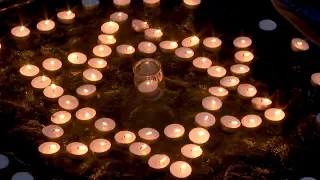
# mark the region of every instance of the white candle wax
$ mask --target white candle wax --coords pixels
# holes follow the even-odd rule
[[[19,38],[19,39],[23,38],[27,38],[30,34],[30,30],[27,27],[23,26],[17,26],[11,29],[11,33],[15,38]]]
[[[305,51],[309,49],[309,45],[305,40],[298,38],[293,38],[291,42],[291,46],[292,50],[297,52],[301,51]]]
[[[95,94],[96,90],[96,86],[94,85],[88,84],[84,84],[86,85],[83,85],[77,88],[76,91],[77,94],[83,97],[90,97]]]
[[[132,143],[129,147],[129,151],[134,154],[138,156],[144,156],[148,155],[151,151],[151,147],[148,145],[144,143],[140,142],[134,142],[136,143]]]
[[[195,59],[194,59],[192,63],[194,64],[192,65],[198,69],[202,70],[206,70],[211,67],[212,63],[212,62],[209,58],[203,57],[199,57]]]
[[[261,97],[256,97],[252,99],[251,102],[253,106],[254,109],[259,110],[264,110],[268,108],[272,103],[272,101],[270,99]]]
[[[227,76],[223,78],[220,81],[220,85],[224,87],[229,89],[233,89],[238,85],[240,81],[237,77],[233,76]]]
[[[115,44],[117,41],[116,39],[113,35],[101,34],[98,36],[98,44],[102,44],[111,45]]]
[[[84,155],[88,152],[88,148],[85,144],[78,142],[73,142],[69,144],[68,144],[66,148],[67,152],[71,154],[76,156],[80,156]]]
[[[39,77],[35,77],[31,82],[32,87],[38,89],[43,89],[47,87],[51,84],[51,79],[49,77],[43,76],[37,76]]]
[[[92,68],[98,69],[99,70],[104,69],[107,65],[107,61],[103,60],[105,59],[97,58],[93,58],[88,61],[88,65]]]
[[[131,2],[131,0],[113,0],[113,2],[115,6],[115,7],[120,8],[125,8],[129,6]]]
[[[227,115],[228,116],[225,116],[221,117],[220,121],[221,123],[222,129],[227,132],[233,132],[238,129],[241,125],[241,123],[236,117]]]
[[[256,115],[246,115],[248,116],[244,116],[241,120],[241,123],[244,127],[249,128],[255,128],[259,126],[262,122],[262,121],[261,117],[260,117]]]
[[[147,22],[136,19],[135,18],[132,22],[132,28],[137,32],[143,32],[147,29],[149,29],[149,26]]]
[[[196,8],[200,5],[201,1],[202,0],[183,0],[185,6],[190,9],[195,9]]]
[[[9,164],[9,160],[7,156],[0,154],[0,169],[2,169],[6,168]]]
[[[111,48],[109,46],[105,45],[98,45],[94,47],[93,50],[94,55],[100,57],[104,57],[104,58],[109,56],[112,52]]]
[[[190,174],[191,176],[192,169],[190,165],[186,162],[182,161],[177,161],[173,163],[170,166],[170,171],[172,175],[178,178],[185,178],[189,176]]]
[[[120,132],[116,133],[114,137],[117,143],[122,144],[130,144],[135,141],[136,137],[136,136],[133,132],[127,131],[118,131]]]
[[[66,24],[70,24],[74,22],[75,18],[75,13],[74,13],[69,10],[68,11],[64,11],[60,12],[57,14],[58,20],[61,23]]]
[[[181,152],[185,157],[193,159],[198,157],[202,155],[203,151],[200,146],[193,144],[188,144],[186,145],[181,148]]]
[[[19,172],[15,173],[12,177],[11,180],[34,180],[34,177],[28,172]]]
[[[171,124],[167,126],[166,126],[164,130],[164,133],[167,137],[172,138],[177,138],[182,137],[185,131],[185,129],[182,125],[178,124]]]
[[[311,75],[311,84],[314,86],[320,86],[320,73],[315,73]]]
[[[197,36],[190,36],[192,37],[188,37],[182,40],[182,46],[185,47],[195,49],[199,46],[200,40]]]
[[[46,143],[42,143],[38,148],[38,151],[43,154],[48,155],[52,155],[56,153],[60,150],[60,145],[58,143],[54,142],[44,142]]]
[[[116,12],[110,15],[110,20],[120,24],[124,23],[128,18],[128,14],[127,14],[123,12]]]
[[[160,136],[158,131],[152,128],[143,128],[139,130],[138,133],[139,137],[145,140],[149,141],[153,141],[159,138],[159,136]]]
[[[39,72],[40,71],[38,67],[37,66],[28,64],[29,65],[25,65],[21,67],[19,71],[23,76],[30,77],[36,76]]]
[[[285,117],[285,115],[284,111],[280,110],[282,109],[273,108],[269,108],[271,109],[267,109],[264,113],[265,118],[270,121],[273,122],[278,122],[282,121]]]
[[[89,82],[92,83],[99,82],[103,77],[102,73],[99,71],[95,69],[89,68],[90,69],[86,69],[83,73],[83,78],[86,79],[84,80]]]
[[[236,37],[238,38],[234,39],[233,43],[235,47],[240,48],[245,48],[249,47],[252,43],[252,40],[250,38],[243,36],[239,37]]]
[[[94,153],[104,153],[108,151],[111,147],[111,142],[106,139],[96,139],[92,141],[89,145],[89,149]]]
[[[59,106],[64,109],[67,110],[73,110],[77,108],[79,104],[79,102],[76,97],[69,95],[64,95],[60,97],[58,101]]]
[[[62,67],[62,63],[59,59],[53,58],[49,58],[45,60],[44,60],[42,64],[43,68],[47,70],[48,71],[53,72],[58,70]]]
[[[134,54],[135,50],[135,48],[133,46],[124,44],[122,45],[117,46],[116,50],[119,56],[122,57],[130,57]]]
[[[219,38],[215,37],[210,37],[206,38],[203,42],[204,48],[208,51],[213,51],[220,48],[222,44],[222,42]]]
[[[170,158],[167,155],[163,154],[156,154],[154,155],[149,158],[148,163],[151,168],[158,169],[162,169],[168,166],[170,162]]]
[[[216,87],[210,87],[209,90],[208,90],[210,94],[217,97],[221,99],[225,99],[229,93],[228,90],[222,87],[214,86]]]
[[[83,108],[82,108],[77,111],[75,115],[77,119],[83,122],[85,122],[89,121],[95,117],[96,113],[96,112],[93,108],[87,107]]]
[[[214,96],[208,96],[210,97],[206,97],[202,100],[202,104],[205,109],[211,111],[215,111],[219,110],[222,106],[222,101],[218,98]]]
[[[155,53],[157,49],[156,45],[151,42],[141,42],[140,44],[139,42],[138,48],[139,52],[143,55],[146,56],[150,56]]]
[[[55,26],[55,22],[49,19],[45,20],[43,20],[38,23],[37,25],[37,29],[42,32],[52,32],[50,31],[54,30]]]
[[[114,34],[119,30],[119,26],[116,22],[111,21],[104,23],[101,27],[101,31],[106,34]]]
[[[198,127],[199,128],[196,128],[192,129],[189,133],[189,139],[194,143],[198,144],[202,144],[206,143],[209,139],[210,138],[210,134],[206,129]]]
[[[178,58],[179,59],[183,61],[189,61],[194,55],[194,51],[192,49],[184,47],[179,47],[181,48],[177,48],[175,51],[176,58],[177,56]]]
[[[53,123],[61,125],[66,123],[70,121],[71,119],[71,114],[69,112],[65,111],[57,111],[59,112],[55,112],[51,117],[51,122],[53,122]]]
[[[214,125],[216,121],[215,117],[210,113],[206,112],[202,112],[198,113],[195,117],[195,122],[199,125],[203,127],[208,128]]]
[[[138,89],[140,93],[148,97],[152,97],[157,95],[159,93],[158,84],[156,81],[152,80],[148,80],[144,81],[138,85]]]
[[[160,29],[156,29],[150,28],[148,30],[147,28],[144,32],[144,36],[146,40],[153,41],[159,41],[163,35],[163,33]]]
[[[250,98],[256,95],[257,91],[257,90],[253,85],[247,84],[241,84],[237,87],[237,91],[240,96],[246,98]]]
[[[235,53],[235,62],[240,63],[246,63],[251,62],[254,58],[254,57],[253,53],[252,53],[248,51],[239,51]]]
[[[87,56],[84,54],[80,52],[75,52],[68,55],[68,61],[73,64],[76,65],[84,64],[87,60]]]
[[[100,4],[99,0],[82,0],[82,5],[86,11],[87,10],[90,11],[98,8],[99,4]]]
[[[50,99],[55,99],[61,97],[64,92],[63,88],[60,86],[53,84],[49,85],[51,86],[46,87],[43,91],[44,96],[45,96]]]
[[[143,0],[144,5],[147,7],[153,8],[156,7],[160,5],[160,0]]]
[[[166,53],[173,53],[178,46],[178,43],[174,41],[163,41],[159,44],[161,52]]]
[[[111,131],[115,128],[116,124],[115,121],[109,118],[101,118],[97,120],[94,125],[96,129],[102,132],[107,132]]]
[[[56,125],[49,125],[47,126],[42,129],[42,133],[47,137],[53,139],[55,139],[61,137],[64,133],[64,131],[60,126]]]
[[[235,75],[243,76],[247,74],[250,70],[251,69],[247,66],[242,64],[234,64],[236,65],[232,65],[230,68],[230,71]]]
[[[214,66],[210,67],[207,71],[207,72],[210,77],[216,78],[220,78],[226,75],[227,72],[226,69],[221,66]]]

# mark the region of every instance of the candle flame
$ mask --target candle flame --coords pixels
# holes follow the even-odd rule
[[[72,103],[68,100],[66,102],[66,104],[70,105],[68,104]]]
[[[150,47],[151,45],[151,43],[147,43],[147,46]]]
[[[105,49],[103,47],[99,47],[99,50],[102,51]]]
[[[41,80],[42,82],[46,80],[46,76],[42,76]]]
[[[250,92],[254,91],[254,88],[248,88],[248,92],[249,90]]]
[[[266,98],[262,100],[264,101],[262,102],[266,103],[270,103],[270,100]]]
[[[216,101],[214,100],[213,99],[211,103],[214,105],[216,104]]]
[[[25,27],[23,26],[21,26],[20,29],[21,32],[24,31]]]
[[[92,75],[90,75],[92,79],[95,79],[96,77],[97,76],[93,73],[90,74]]]
[[[109,123],[103,122],[102,121],[102,125],[107,126],[108,124]]]
[[[279,109],[274,112],[275,115],[279,115],[281,112],[281,110]]]
[[[300,41],[296,43],[298,44],[297,45],[301,46],[301,45],[304,43]]]
[[[126,138],[131,138],[132,136],[132,135],[128,133],[123,136]]]
[[[103,65],[103,61],[102,60],[98,60],[97,63],[101,65],[102,63]]]
[[[164,163],[167,159],[167,157],[164,157],[158,161],[161,163]]]
[[[185,163],[180,166],[180,171],[183,171],[187,166]]]
[[[223,88],[218,88],[219,93],[220,92],[223,92]]]
[[[245,70],[245,69],[242,65],[239,69],[242,71]]]
[[[134,48],[132,46],[128,46],[127,49],[128,50],[132,50]]]
[[[103,146],[107,143],[103,142],[98,143],[101,145],[99,146]]]
[[[238,124],[238,121],[233,121],[235,120],[231,121],[231,124],[236,125]]]
[[[115,37],[111,35],[107,35],[106,38],[107,39],[111,40],[112,39]]]
[[[242,42],[243,44],[247,42],[245,40],[241,40],[241,44]]]
[[[170,46],[176,46],[177,44],[177,42],[170,42]]]
[[[181,129],[178,129],[178,128],[173,131],[176,133],[182,132],[181,131]]]
[[[203,62],[201,63],[203,63],[207,62],[206,61],[205,57],[204,59],[203,57],[201,61]]]
[[[251,123],[254,123],[255,121],[255,119],[251,119],[253,118],[249,119],[250,124]]]
[[[146,148],[148,146],[145,144],[143,144],[140,149],[142,150]]]
[[[87,93],[89,92],[88,89],[84,89],[84,92]]]
[[[85,114],[86,119],[87,118],[91,115],[87,112]]]
[[[56,89],[56,85],[55,84],[51,84],[51,86],[50,86],[52,89]]]
[[[71,13],[70,9],[69,11],[66,12],[68,13],[66,13],[68,17]]]
[[[60,129],[54,129],[54,132],[60,132]]]
[[[73,59],[78,58],[77,54],[73,53],[75,54],[72,54],[71,56]]]
[[[197,151],[201,149],[200,146],[196,146],[192,148],[191,151]]]
[[[145,134],[147,135],[151,135],[153,133],[150,131]]]
[[[120,17],[122,16],[122,13],[120,11],[117,16]]]
[[[149,85],[152,83],[149,81],[147,81],[146,84]]]
[[[205,121],[208,120],[208,116],[205,116],[204,119]]]
[[[198,135],[201,136],[205,135],[205,131],[202,131],[198,132]]]
[[[193,41],[197,40],[197,36],[193,36],[191,39],[191,41]]]
[[[64,119],[65,116],[62,114],[60,114],[59,117],[60,119]]]
[[[147,25],[149,23],[147,22],[143,22],[144,25]]]
[[[54,65],[55,63],[52,59],[50,62],[51,65]]]
[[[49,149],[56,149],[57,148],[56,144],[50,144],[49,147]]]
[[[84,150],[88,149],[87,148],[86,146],[82,145],[80,145],[80,147],[79,145],[77,149]]]
[[[192,54],[192,52],[193,51],[189,50],[185,52],[188,54]]]
[[[214,38],[211,40],[214,44],[216,42],[216,38]]]
[[[235,79],[231,79],[231,82],[234,83],[235,81]]]
[[[44,24],[47,25],[49,24],[49,20],[46,20]]]
[[[246,52],[245,51],[244,56],[248,56],[247,57],[251,55],[251,53],[250,52]]]
[[[158,33],[156,34],[161,33],[161,30],[159,29],[157,30],[155,30],[154,33]]]
[[[216,70],[217,72],[221,72],[221,68],[219,67],[217,67]]]
[[[31,66],[29,65],[26,66],[27,70],[31,70]]]

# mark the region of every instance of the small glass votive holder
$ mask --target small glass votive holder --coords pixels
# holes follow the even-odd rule
[[[150,58],[144,58],[139,61],[135,64],[133,68],[134,76],[134,80],[135,86],[141,96],[149,100],[158,100],[163,94],[165,86],[163,73],[161,67],[161,63],[158,61],[154,59]]]

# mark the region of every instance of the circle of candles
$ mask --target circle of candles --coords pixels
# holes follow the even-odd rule
[[[38,89],[43,89],[47,87],[51,84],[51,79],[49,77],[43,76],[37,76],[39,77],[35,77],[31,82],[32,87]]]
[[[227,115],[228,116],[222,116],[220,120],[222,129],[227,132],[235,132],[241,125],[241,123],[236,117]]]
[[[207,130],[203,128],[198,127],[193,129],[189,132],[189,139],[194,143],[198,144],[202,144],[206,143],[209,139],[210,138],[210,134]]]
[[[252,99],[251,102],[253,106],[254,109],[259,110],[264,110],[268,108],[272,103],[272,101],[270,99],[261,97],[256,97]]]
[[[254,57],[253,53],[252,53],[248,51],[239,51],[235,53],[235,61],[238,63],[247,63],[252,61]]]
[[[186,144],[188,145],[184,145],[181,149],[181,152],[185,157],[190,158],[196,158],[202,155],[203,151],[201,147],[197,145],[193,144]]]
[[[154,97],[159,94],[159,90],[160,90],[158,87],[158,83],[156,81],[152,80],[146,80],[139,84],[137,88],[138,88],[138,91],[142,94],[147,97]]]
[[[147,29],[149,29],[149,27],[148,23],[137,19],[134,19],[132,22],[132,28],[137,32],[143,32]]]
[[[140,44],[139,42],[138,48],[139,52],[143,55],[148,57],[149,56],[150,56],[155,53],[155,52],[157,49],[156,45],[150,42],[141,42]]]
[[[48,71],[53,72],[58,70],[62,67],[62,63],[59,59],[53,58],[49,58],[45,60],[44,60],[42,64],[43,68],[47,70]]]
[[[129,147],[129,151],[134,154],[138,156],[144,156],[148,155],[151,151],[151,147],[148,145],[144,143],[140,142],[136,142],[132,143]]]
[[[177,138],[182,137],[185,131],[185,129],[182,125],[178,124],[171,124],[167,126],[166,126],[164,130],[164,133],[167,137],[172,138]]]
[[[222,101],[218,98],[214,96],[207,96],[209,97],[205,97],[202,101],[202,104],[205,109],[210,111],[214,111],[219,110],[222,106]]]
[[[135,50],[135,48],[133,46],[124,44],[122,45],[120,45],[116,47],[116,50],[119,56],[122,57],[130,57],[134,54]]]
[[[147,7],[153,8],[156,7],[160,5],[160,0],[143,0],[144,5]]]
[[[320,86],[320,73],[315,73],[311,75],[311,84],[314,86]]]
[[[153,41],[159,41],[163,35],[163,33],[160,29],[156,29],[150,28],[148,30],[147,28],[144,32],[144,36],[146,40]]]
[[[107,65],[107,61],[103,60],[105,59],[97,58],[93,58],[88,61],[88,65],[92,68],[94,68],[100,70],[104,69]]]
[[[67,110],[73,110],[77,108],[79,104],[79,102],[76,97],[69,95],[64,95],[60,97],[58,101],[59,106],[64,109]]]
[[[98,44],[101,44],[112,45],[116,43],[116,40],[114,36],[113,35],[101,34],[98,36]]]
[[[59,112],[55,112],[51,117],[51,122],[53,122],[53,123],[61,125],[66,123],[70,121],[71,119],[71,113],[70,113],[66,111],[57,111]]]
[[[222,100],[226,98],[229,93],[228,90],[222,87],[214,86],[216,87],[210,87],[209,90],[208,90],[210,94],[219,98]]]
[[[148,163],[151,168],[158,169],[162,169],[168,166],[170,162],[170,158],[167,155],[163,154],[156,154],[154,155],[149,158]]]
[[[28,172],[19,172],[15,173],[12,177],[11,180],[34,180],[34,177]]]
[[[28,64],[29,65],[25,65],[21,67],[19,71],[23,76],[30,77],[36,76],[39,72],[40,71],[38,67],[37,66]]]
[[[68,11],[64,11],[60,12],[57,14],[58,20],[61,23],[66,24],[70,24],[74,22],[75,18],[75,13],[74,13],[69,10]]]
[[[55,26],[55,22],[51,20],[47,19],[48,20],[43,20],[38,23],[37,25],[37,29],[42,32],[47,33],[52,32],[53,29],[54,31]]]
[[[257,91],[257,90],[253,85],[247,84],[241,84],[237,87],[237,91],[240,96],[241,97],[246,98],[250,98],[256,95]]]
[[[79,87],[76,89],[76,93],[82,97],[87,98],[91,97],[95,94],[96,90],[96,86],[94,85],[88,84],[84,84],[86,85],[83,85]]]
[[[284,111],[280,110],[282,109],[273,108],[269,108],[271,109],[267,109],[264,113],[265,118],[269,121],[274,122],[278,122],[282,121],[285,117],[285,115]]]
[[[119,30],[119,26],[116,22],[111,21],[104,23],[101,27],[101,31],[106,34],[114,34]]]
[[[69,144],[68,144],[66,148],[67,152],[71,154],[72,155],[77,156],[81,156],[87,153],[88,151],[88,147],[84,144],[80,142],[73,142]]]
[[[214,51],[220,48],[222,44],[222,42],[219,38],[215,37],[209,37],[205,39],[204,39],[203,43],[204,47],[207,51]]]
[[[230,68],[230,71],[235,75],[243,76],[247,74],[250,70],[251,69],[247,66],[242,64],[234,64],[236,65],[232,65]]]
[[[202,0],[183,0],[185,6],[190,9],[195,9],[200,5],[201,1]]]
[[[208,128],[214,125],[216,121],[215,117],[210,113],[206,112],[201,112],[199,113],[195,116],[195,120],[196,124],[197,124],[203,127]]]
[[[261,117],[260,117],[256,115],[246,115],[248,116],[244,116],[241,120],[241,123],[244,127],[249,128],[255,128],[259,126],[262,122],[262,121]]]
[[[42,133],[47,137],[53,139],[55,139],[61,137],[64,133],[64,131],[60,126],[56,125],[49,125],[47,126],[42,129]]]
[[[123,12],[116,12],[110,15],[110,20],[120,24],[124,23],[128,18],[128,14],[127,14]]]
[[[175,162],[170,165],[170,171],[172,175],[178,178],[185,178],[189,176],[191,174],[192,170],[191,166],[186,162],[182,161],[177,161]]]
[[[23,26],[17,26],[11,29],[11,33],[15,38],[22,39],[29,37],[30,33],[30,31],[27,27]]]
[[[235,88],[239,83],[240,81],[237,77],[233,76],[225,76],[227,77],[223,77],[220,81],[220,85],[231,90]]]
[[[125,8],[129,6],[131,1],[132,0],[113,0],[113,2],[116,8]]]
[[[127,131],[118,131],[120,132],[116,133],[114,137],[117,143],[122,144],[129,144],[135,141],[136,137],[136,136],[133,132]]]
[[[188,37],[182,40],[182,46],[185,47],[193,49],[196,49],[199,45],[200,39],[196,36],[190,36],[192,37]]]
[[[108,151],[111,147],[111,145],[110,141],[109,141],[105,139],[96,139],[94,140],[89,144],[89,148],[92,152],[97,153],[104,153]]]
[[[46,143],[42,143],[38,148],[38,151],[43,154],[50,155],[57,153],[60,149],[60,145],[58,143],[52,142],[44,142]]]
[[[111,131],[115,128],[116,124],[115,121],[109,118],[101,118],[97,120],[94,125],[96,129],[102,132],[106,132]]]
[[[159,138],[159,136],[160,136],[158,131],[152,128],[143,128],[139,130],[138,133],[139,137],[145,140],[149,141],[153,141]]]
[[[238,38],[234,39],[233,43],[235,47],[240,48],[245,48],[249,47],[252,43],[252,40],[250,38],[243,36],[239,37],[236,37]]]
[[[297,52],[301,51],[305,51],[309,49],[309,45],[305,40],[298,38],[293,38],[291,41],[291,47],[293,51]]]
[[[199,57],[195,59],[194,59],[192,63],[193,63],[193,66],[202,71],[202,70],[206,70],[211,67],[212,63],[212,62],[209,58],[203,57]]]
[[[83,6],[85,10],[91,10],[96,9],[99,5],[100,4],[99,0],[82,0],[82,6]]]
[[[83,122],[85,122],[90,120],[94,118],[96,114],[96,112],[93,108],[87,107],[83,108],[82,108],[77,111],[75,115],[77,119]]]
[[[261,29],[265,31],[274,31],[272,30],[276,29],[277,25],[275,22],[269,19],[264,19],[266,20],[261,20],[259,23],[259,25],[260,29]]]
[[[55,99],[61,97],[64,92],[63,88],[60,86],[53,84],[49,85],[51,86],[46,87],[43,91],[44,96],[45,96],[50,99]]]
[[[90,69],[86,69],[83,73],[83,76],[84,80],[90,83],[92,83],[99,82],[102,78],[103,76],[101,72],[95,69],[89,68]]]
[[[210,77],[216,78],[220,78],[226,75],[227,72],[226,69],[221,66],[213,66],[209,68],[208,68],[207,72]]]
[[[73,64],[77,65],[84,64],[87,60],[87,56],[84,54],[80,52],[74,52],[68,55],[68,61]]]
[[[0,154],[0,169],[2,169],[6,168],[9,164],[9,160],[7,156]]]
[[[194,55],[194,51],[192,49],[184,47],[179,47],[181,48],[177,48],[175,51],[175,54],[177,58],[183,61],[189,61]]]
[[[161,52],[166,53],[173,53],[178,46],[178,43],[173,41],[163,41],[159,44]]]
[[[112,51],[110,47],[106,45],[98,45],[94,47],[93,50],[94,55],[100,57],[108,57],[111,53]]]

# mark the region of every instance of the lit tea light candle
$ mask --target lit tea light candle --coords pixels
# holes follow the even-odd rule
[[[189,133],[189,139],[194,143],[198,144],[202,144],[206,143],[209,139],[210,138],[210,134],[206,129],[198,127],[199,128],[196,128],[192,129]]]
[[[252,43],[252,40],[250,38],[243,36],[239,37],[236,37],[238,38],[234,39],[233,43],[235,47],[240,48],[245,48],[249,47]]]
[[[88,148],[85,144],[78,142],[73,142],[69,144],[68,144],[66,148],[67,152],[74,156],[79,157],[83,156],[84,155],[88,152]]]
[[[144,143],[140,142],[136,142],[132,143],[129,147],[129,151],[134,154],[138,156],[144,156],[148,155],[151,151],[151,147],[148,145]]]
[[[194,67],[201,71],[206,70],[211,67],[212,63],[212,62],[209,58],[203,57],[199,57],[195,59],[194,58],[193,63],[192,61]]]
[[[67,11],[63,11],[58,13],[57,16],[59,22],[65,24],[72,24],[74,22],[75,18],[75,13],[74,13],[69,10]]]
[[[107,132],[111,131],[115,128],[116,124],[115,121],[109,118],[101,118],[97,120],[94,125],[96,129],[100,131],[101,132]]]
[[[248,51],[239,51],[235,53],[235,62],[240,63],[247,63],[251,62],[254,58],[254,57],[253,53],[252,53]]]
[[[6,168],[9,164],[9,160],[7,156],[0,154],[0,169],[2,169]]]
[[[103,77],[102,73],[99,71],[95,69],[90,68],[86,70],[83,73],[83,78],[85,82],[91,83],[95,83],[100,82]]]
[[[112,52],[111,48],[109,46],[105,45],[98,45],[94,47],[93,50],[94,55],[100,57],[104,57],[104,58],[109,56]]]
[[[57,153],[60,149],[60,145],[58,143],[52,142],[44,142],[46,143],[42,143],[38,148],[38,151],[43,154],[46,155],[52,155]]]
[[[190,165],[186,162],[182,161],[177,161],[173,163],[170,166],[170,171],[172,175],[178,178],[185,178],[189,176],[190,174],[191,176],[192,169]]]
[[[193,159],[198,157],[202,155],[203,151],[200,146],[193,144],[188,144],[186,145],[181,148],[181,152],[185,157]]]
[[[75,52],[68,55],[68,61],[73,64],[75,65],[79,65],[84,64],[87,60],[87,56],[84,54],[80,52]]]
[[[149,29],[149,26],[147,22],[136,19],[135,18],[132,22],[132,27],[134,31],[139,32],[143,32],[147,29]]]
[[[219,110],[222,106],[222,101],[218,98],[214,96],[208,96],[210,97],[206,97],[202,100],[202,104],[205,109],[211,111],[215,111]]]
[[[114,34],[119,30],[119,26],[116,22],[111,21],[104,23],[101,27],[101,31],[106,34]]]
[[[35,77],[31,82],[32,87],[36,89],[43,89],[47,87],[51,84],[51,79],[49,77],[45,76],[37,76],[39,77]]]
[[[273,108],[269,108],[271,109],[267,109],[264,113],[264,115],[266,119],[267,120],[271,122],[277,123],[282,121],[285,117],[285,115],[284,111],[280,110],[282,109]]]
[[[135,52],[135,48],[133,46],[124,44],[122,45],[117,46],[116,50],[119,56],[122,57],[132,57]]]
[[[261,97],[256,97],[252,99],[251,102],[253,106],[254,109],[259,110],[264,110],[268,108],[272,103],[272,101],[270,99]]]
[[[252,129],[257,128],[260,124],[261,126],[262,121],[261,117],[260,117],[256,115],[246,115],[248,116],[244,116],[241,120],[241,123],[244,127]]]
[[[151,29],[146,29],[144,32],[144,36],[146,40],[151,41],[159,41],[163,35],[163,31],[162,33],[161,29],[157,29],[149,28]]]
[[[233,76],[227,76],[223,78],[220,81],[220,85],[226,88],[231,90],[235,89],[237,85],[238,85],[240,81],[237,77]]]
[[[176,49],[178,47],[178,43],[174,41],[163,41],[159,44],[161,52],[166,53],[173,53]]]
[[[320,73],[315,73],[311,75],[311,84],[314,86],[320,86]]]
[[[77,111],[75,115],[77,119],[83,122],[87,122],[94,118],[96,114],[96,112],[93,108],[87,107],[83,108],[82,108]]]
[[[163,154],[156,154],[152,156],[151,156],[148,161],[149,166],[154,169],[162,169],[168,166],[170,162],[170,159],[167,155]]]
[[[147,7],[152,8],[156,7],[160,5],[160,0],[143,0],[144,5]]]
[[[17,39],[24,39],[28,38],[30,34],[30,30],[26,27],[22,25],[23,26],[17,26],[11,29],[11,33],[13,36],[14,37]]]
[[[230,70],[234,75],[243,76],[247,75],[250,70],[251,69],[247,66],[242,64],[234,64],[236,65],[232,65],[230,68]]]
[[[219,98],[222,100],[226,98],[227,97],[229,93],[228,90],[222,87],[214,86],[216,87],[210,87],[209,90],[208,90],[210,94]]]
[[[195,9],[200,5],[201,1],[202,0],[183,0],[185,6],[190,9]]]
[[[182,137],[185,131],[185,129],[182,125],[178,124],[171,124],[167,126],[166,126],[164,130],[164,134],[169,138],[177,138]]]
[[[198,125],[203,127],[208,128],[214,125],[216,121],[215,117],[210,113],[206,112],[202,112],[198,113],[195,117],[195,121],[197,125],[198,123]]]
[[[257,91],[257,90],[253,85],[249,84],[240,84],[237,88],[238,95],[241,97],[246,99],[247,98],[251,98],[256,95]]]
[[[96,7],[98,7],[100,3],[99,0],[82,0],[82,6],[83,6],[85,10],[90,10],[88,11],[93,10],[98,8]]]
[[[90,98],[94,96],[96,92],[96,86],[94,85],[88,84],[84,84],[86,85],[83,85],[79,87],[76,89],[76,93],[81,97],[86,98]]]
[[[152,80],[147,80],[145,81],[144,81],[138,85],[138,91],[143,95],[147,97],[154,97],[158,95],[160,90],[158,87],[158,83],[156,81]]]
[[[127,14],[123,12],[116,12],[110,15],[110,20],[120,24],[124,23],[128,18],[128,14]]]
[[[177,48],[175,51],[175,54],[178,60],[180,60],[184,62],[187,62],[191,60],[191,59],[194,55],[194,51],[192,49],[184,47],[179,47],[181,48]]]
[[[56,123],[54,124],[62,125],[68,123],[71,119],[72,116],[70,115],[72,114],[66,111],[57,111],[59,112],[55,112],[51,117],[51,122]]]
[[[66,110],[72,110],[76,109],[79,105],[79,102],[76,97],[69,95],[65,95],[61,96],[58,100],[58,103],[60,107]]]
[[[222,116],[220,120],[222,129],[226,132],[230,132],[230,133],[234,132],[238,129],[240,128],[241,124],[240,120],[233,116],[232,116],[226,115],[228,116]]]
[[[136,136],[133,132],[127,131],[118,131],[120,132],[116,133],[114,137],[117,143],[122,144],[130,144],[135,141],[136,137]]]
[[[106,68],[107,66],[107,61],[103,60],[105,59],[97,58],[93,58],[88,61],[88,65],[92,68],[100,70],[100,71]]]
[[[34,177],[28,172],[19,172],[15,173],[12,177],[11,180],[34,180]]]
[[[293,38],[291,42],[291,47],[293,51],[297,52],[301,51],[305,51],[309,49],[309,45],[305,40],[298,38]]]
[[[185,47],[189,48],[194,49],[198,48],[200,40],[197,36],[190,36],[192,37],[188,37],[182,40],[182,46]]]
[[[89,145],[89,148],[93,153],[102,154],[106,153],[111,147],[111,142],[106,139],[97,139],[93,140]]]
[[[148,57],[153,55],[156,51],[157,49],[156,45],[150,42],[141,42],[140,44],[139,42],[138,48],[139,52],[144,56]]]
[[[129,6],[131,2],[131,0],[113,0],[113,2],[116,8],[125,8],[129,7]]]
[[[55,22],[49,19],[45,20],[40,21],[37,25],[37,28],[39,31],[44,33],[48,33],[52,32],[55,28]]]
[[[226,75],[227,72],[225,68],[221,66],[213,66],[209,68],[208,68],[207,72],[209,76],[209,77],[216,78],[220,78]]]
[[[51,86],[46,87],[43,91],[44,96],[52,100],[54,100],[60,97],[64,92],[63,88],[60,86],[53,84],[49,85]]]
[[[158,131],[152,128],[143,128],[139,130],[138,133],[139,137],[143,139],[144,140],[150,141],[154,141],[158,139],[159,137],[160,136]]]
[[[26,77],[30,77],[29,78],[37,75],[39,72],[40,71],[38,67],[34,65],[28,64],[23,66],[22,66],[19,71],[20,73],[21,74]]]
[[[42,129],[42,133],[47,137],[51,139],[56,139],[60,137],[64,134],[64,131],[60,126],[56,125],[49,125],[47,126]]]
[[[219,38],[215,37],[210,37],[206,38],[203,42],[204,48],[208,51],[214,51],[220,48],[222,44],[222,42]]]
[[[50,72],[54,72],[60,70],[61,66],[62,68],[62,63],[59,59],[53,58],[47,58],[49,59],[45,59],[42,64],[43,68],[48,71]]]
[[[117,41],[116,39],[113,35],[101,34],[98,36],[98,44],[112,45],[116,43]]]

